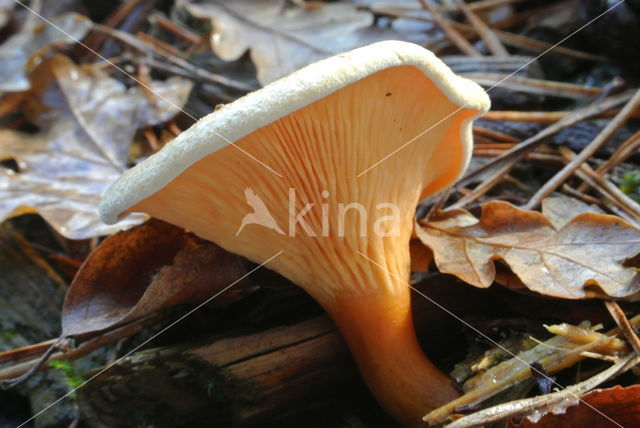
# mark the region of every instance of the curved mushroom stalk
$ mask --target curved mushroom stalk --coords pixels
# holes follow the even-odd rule
[[[427,409],[433,409],[458,397],[459,393],[453,388],[451,379],[445,375],[425,357],[415,337],[412,318],[408,288],[404,287],[399,296],[380,296],[374,293],[368,295],[346,296],[334,302],[329,311],[352,351],[363,378],[374,395],[391,415],[406,426],[424,426],[421,419]]]
[[[488,97],[478,85],[456,76],[427,50],[405,42],[382,42],[315,63],[240,99],[202,119],[153,156],[126,173],[106,192],[100,210],[107,223],[126,213],[141,211],[187,229],[253,261],[263,262],[282,250],[269,266],[302,287],[325,307],[344,335],[368,385],[382,405],[398,419],[409,425],[420,423],[420,416],[457,395],[450,383],[423,355],[414,336],[409,299],[409,245],[414,210],[420,198],[445,188],[463,172],[471,153],[471,120],[488,109]],[[220,135],[233,142],[230,146]]]

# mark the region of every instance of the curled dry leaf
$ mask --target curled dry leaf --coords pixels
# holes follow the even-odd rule
[[[436,264],[441,272],[453,274],[468,283],[480,287],[488,287],[494,281],[496,274],[495,260],[503,260],[529,290],[553,297],[569,298],[606,297],[636,299],[640,288],[640,282],[636,270],[625,266],[624,262],[640,252],[640,231],[617,217],[586,212],[575,217],[559,230],[541,213],[519,209],[505,202],[494,201],[483,205],[480,220],[463,209],[440,211],[427,222],[420,222],[416,227],[416,233],[420,240],[433,251]]]
[[[0,219],[29,212],[38,212],[61,234],[72,239],[81,239],[112,233],[124,227],[139,223],[143,217],[129,218],[117,226],[107,226],[99,218],[97,212],[101,194],[126,168],[129,149],[138,128],[163,122],[174,116],[187,99],[192,85],[188,80],[173,78],[163,82],[155,81],[150,84],[154,91],[171,101],[173,105],[161,99],[149,99],[147,92],[136,87],[127,89],[122,83],[89,66],[79,67],[63,55],[53,55],[30,74],[33,89],[25,93],[23,97],[30,119],[40,127],[38,134],[27,134],[8,129],[0,130],[0,160],[14,159],[19,167],[18,172],[0,166]]]
[[[63,335],[77,335],[104,329],[139,318],[161,309],[180,304],[204,301],[239,279],[249,271],[248,262],[239,256],[229,253],[212,243],[198,238],[182,229],[158,220],[152,219],[142,225],[106,238],[101,244],[87,259],[74,279],[66,296],[62,312],[62,323]]]
[[[251,49],[251,57],[257,68],[258,80],[263,85],[286,75],[310,63],[329,56],[378,41],[390,39],[412,41],[424,44],[426,40],[421,32],[405,33],[373,26],[375,16],[370,12],[358,9],[357,5],[348,3],[301,2],[291,5],[285,0],[238,0],[231,2],[220,0],[209,0],[201,3],[190,0],[182,0],[177,3],[195,17],[211,20],[213,28],[211,42],[214,52],[224,60],[230,61],[239,59],[247,50]]]
[[[26,69],[28,62],[35,56],[59,44],[70,43],[83,39],[91,28],[92,22],[84,16],[74,13],[67,13],[51,19],[52,24],[41,22],[30,27],[26,27],[8,39],[0,48],[0,87],[0,91],[22,91],[31,88]],[[16,3],[12,1],[12,5]]]
[[[636,427],[640,418],[640,385],[635,385],[628,387],[617,386],[612,388],[595,390],[583,396],[580,401],[573,400],[565,405],[549,409],[544,415],[535,415],[524,420],[520,424],[512,422],[508,424],[509,428],[551,428],[598,427]]]

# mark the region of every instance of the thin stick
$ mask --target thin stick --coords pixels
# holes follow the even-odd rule
[[[562,189],[563,192],[570,196],[580,200],[588,204],[592,204],[598,206],[602,208],[607,208],[605,204],[603,204],[601,200],[592,196],[585,194],[574,189],[566,184],[563,184]]]
[[[168,60],[176,65],[186,69],[192,72],[196,75],[211,82],[243,91],[250,91],[256,89],[250,85],[212,73],[206,70],[193,65],[187,61],[172,54],[154,45],[149,44],[131,34],[98,24],[94,24],[93,29],[107,34],[145,53],[154,53]]]
[[[455,203],[450,206],[451,209],[461,208],[477,200],[485,194],[496,185],[502,181],[512,168],[513,164],[509,163],[504,165],[498,170],[488,179],[484,180],[469,193]],[[524,153],[522,157],[526,157],[527,153]],[[496,158],[499,159],[503,156]]]
[[[475,125],[473,128],[473,134],[479,135],[490,138],[495,140],[509,143],[513,143],[515,144],[520,143],[521,140],[511,135],[498,131],[487,128],[481,126]]]
[[[509,53],[500,40],[489,26],[473,11],[467,5],[464,0],[454,0],[456,4],[463,12],[471,24],[494,56],[504,57],[509,56]]]
[[[524,207],[526,209],[533,209],[539,205],[541,201],[563,183],[566,179],[570,177],[579,166],[588,160],[608,139],[616,131],[626,122],[633,112],[637,110],[640,105],[640,90],[638,90],[624,107],[613,120],[611,120],[592,142],[586,147],[582,151],[575,159],[570,162],[541,188],[530,200]]]
[[[49,365],[45,363],[56,360],[72,360],[88,354],[94,350],[111,343],[130,336],[138,332],[147,326],[155,324],[165,316],[165,313],[156,313],[102,334],[94,338],[87,340],[76,347],[66,352],[57,352],[50,355],[46,358],[39,358],[22,362],[5,368],[0,369],[0,380],[4,380],[14,378],[22,375],[28,372],[42,360],[42,362],[35,371],[48,369]]]
[[[634,134],[618,148],[610,158],[595,170],[600,174],[604,174],[619,164],[627,160],[632,155],[636,153],[640,145],[640,130]]]
[[[540,53],[548,50],[553,47],[553,54],[559,54],[583,60],[598,61],[602,61],[606,59],[605,57],[578,50],[553,45],[536,39],[500,30],[493,29],[493,32],[504,44],[520,48],[526,49],[533,52]],[[449,23],[457,29],[461,31],[471,32],[477,34],[476,30],[473,26],[455,21],[449,20]]]
[[[159,13],[157,13],[152,15],[148,18],[150,22],[156,24],[180,38],[188,43],[192,45],[196,45],[203,41],[203,37],[182,26],[175,23]]]
[[[497,171],[493,174],[505,174],[519,161],[528,153],[540,145],[548,138],[554,134],[565,128],[615,107],[627,101],[631,98],[631,92],[626,92],[599,100],[587,106],[580,108],[569,113],[559,121],[542,130],[537,134],[523,141],[512,149],[508,150],[505,154],[483,166],[467,174],[460,180],[456,183],[456,187],[461,187],[482,179],[485,176],[491,171]]]
[[[482,56],[482,54],[465,38],[442,17],[437,9],[430,4],[430,0],[419,0],[423,8],[430,13],[433,22],[443,30],[454,45],[462,52],[470,56]]]
[[[595,172],[588,164],[584,163],[574,172],[578,177],[596,189],[612,203],[616,205],[631,217],[631,222],[637,224],[640,217],[640,206],[635,201],[625,194],[616,186]],[[560,147],[559,151],[565,158],[571,162],[577,157],[571,150],[566,147]]]
[[[604,304],[612,317],[626,338],[633,348],[637,355],[640,355],[640,339],[637,334],[636,331],[616,301],[605,301]]]
[[[631,155],[635,154],[640,146],[640,130],[626,140],[614,153],[610,158],[596,169],[596,173],[604,176],[607,172],[630,157]],[[578,190],[583,192],[587,190],[589,186],[587,183],[582,183],[578,188]]]
[[[468,7],[475,11],[499,7],[500,6],[522,2],[527,0],[479,0],[469,4]],[[439,7],[439,10],[450,12],[451,11],[458,11],[458,8],[457,8],[444,5]]]
[[[602,92],[602,88],[571,83],[552,81],[525,77],[513,76],[501,73],[479,72],[470,72],[466,73],[458,73],[462,76],[472,80],[484,86],[494,86],[498,84],[503,88],[521,92],[547,96],[564,97],[574,99],[582,99],[595,97]]]
[[[564,163],[562,157],[557,155],[550,154],[544,153],[535,153],[530,153],[525,156],[523,160],[529,161],[533,161],[547,163],[549,162],[554,163]],[[491,149],[480,149],[478,150],[474,149],[473,153],[473,157],[493,158],[497,157],[503,154],[505,150]]]

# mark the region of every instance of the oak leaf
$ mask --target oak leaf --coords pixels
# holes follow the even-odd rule
[[[146,91],[136,87],[128,89],[119,81],[90,66],[79,67],[63,55],[53,55],[29,75],[34,89],[24,94],[31,120],[41,128],[37,134],[28,134],[8,129],[0,130],[0,160],[14,159],[19,171],[0,167],[0,219],[36,211],[61,234],[74,240],[109,234],[142,221],[143,217],[133,215],[117,226],[107,226],[98,217],[97,210],[102,192],[127,169],[128,152],[137,129],[166,121],[175,115],[186,100],[192,84],[183,78],[172,78],[165,81],[155,81],[150,84],[154,91],[170,101],[150,98]]]
[[[248,49],[257,68],[258,80],[263,85],[289,74],[303,66],[329,56],[378,41],[392,39],[426,43],[425,37],[421,32],[407,33],[374,26],[374,16],[371,12],[359,9],[357,5],[349,3],[299,2],[290,6],[286,0],[238,0],[231,2],[216,0],[197,2],[190,0],[182,0],[177,3],[195,17],[212,20],[211,45],[217,56],[228,61],[238,60]]]
[[[139,318],[159,310],[180,304],[201,302],[232,285],[234,290],[242,289],[240,284],[234,284],[249,271],[249,264],[246,259],[226,251],[211,242],[200,239],[185,230],[156,219],[152,219],[144,224],[108,237],[89,256],[76,275],[66,295],[62,313],[62,325],[63,335],[77,335],[101,330]],[[234,293],[230,291],[215,299],[215,303],[226,302]]]
[[[26,66],[33,57],[38,55],[61,44],[73,43],[84,38],[94,24],[87,17],[74,13],[67,13],[51,19],[51,23],[41,22],[31,26],[26,26],[8,39],[0,47],[0,87],[0,91],[22,91],[30,88],[30,83],[27,74]]]
[[[441,272],[453,274],[469,284],[480,287],[489,287],[496,277],[495,260],[502,260],[526,287],[535,292],[549,296],[574,299],[593,297],[626,298],[636,299],[640,288],[640,281],[636,270],[625,266],[625,262],[640,252],[640,230],[617,217],[588,212],[580,214],[558,229],[541,213],[519,209],[505,202],[495,201],[482,205],[482,215],[478,219],[465,210],[457,209],[438,212],[427,221],[420,221],[416,227],[416,233],[420,240],[434,252],[435,263]]]

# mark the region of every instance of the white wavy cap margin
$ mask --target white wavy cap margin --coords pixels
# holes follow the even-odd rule
[[[193,164],[208,155],[229,145],[220,135],[233,142],[356,81],[387,68],[405,65],[415,66],[431,80],[449,100],[461,107],[479,110],[481,115],[490,108],[490,100],[485,91],[474,82],[456,75],[439,59],[431,52],[416,44],[399,41],[383,41],[331,57],[309,65],[254,92],[248,94],[202,118],[175,138],[161,150],[125,173],[106,190],[100,205],[100,216],[105,223],[112,224],[118,220],[118,215],[142,200],[157,192]],[[475,117],[462,124],[461,137],[466,150],[463,172],[471,154],[472,137],[470,124]]]

